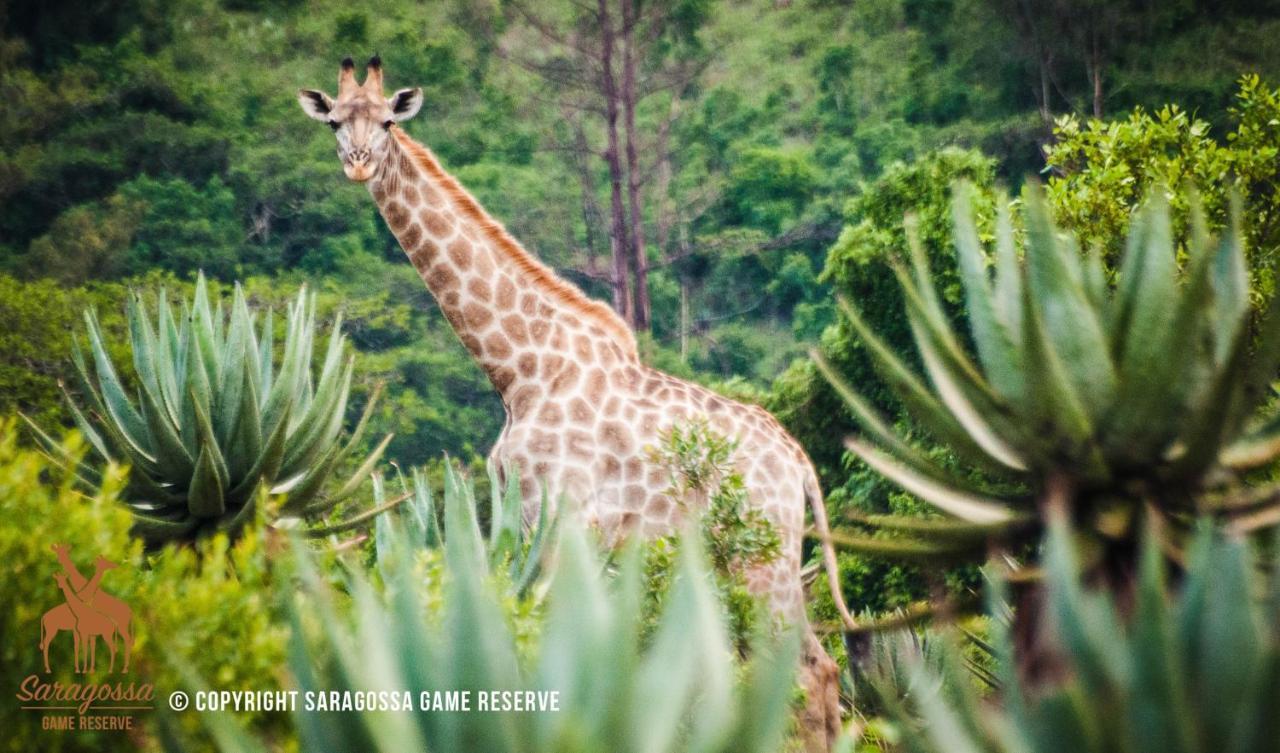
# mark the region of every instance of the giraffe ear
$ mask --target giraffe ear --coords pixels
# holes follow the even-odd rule
[[[423,104],[423,91],[419,86],[411,89],[402,89],[395,92],[387,101],[392,113],[392,119],[398,122],[406,120],[415,116]]]
[[[303,110],[311,118],[324,122],[328,122],[330,112],[334,104],[332,99],[325,93],[317,90],[301,89],[298,93],[298,100]]]

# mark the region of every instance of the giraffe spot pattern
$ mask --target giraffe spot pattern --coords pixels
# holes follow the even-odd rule
[[[504,336],[499,332],[493,332],[484,339],[485,354],[490,357],[499,360],[505,360],[511,357],[513,350],[510,344]]]
[[[424,209],[420,215],[423,225],[432,236],[439,238],[447,237],[452,231],[453,222],[451,218],[439,211],[431,209]]]
[[[481,278],[472,278],[467,285],[467,289],[470,294],[478,300],[484,302],[489,302],[492,296],[492,292],[489,283],[485,280]]]
[[[448,244],[447,249],[449,257],[455,266],[462,271],[470,270],[471,264],[472,245],[464,238],[457,238]]]

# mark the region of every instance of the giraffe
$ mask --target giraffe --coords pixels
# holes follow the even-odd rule
[[[337,98],[318,90],[300,89],[297,98],[306,114],[332,128],[346,177],[367,186],[380,212],[464,346],[479,364],[500,396],[506,412],[505,425],[489,456],[498,468],[518,468],[526,518],[532,519],[541,503],[540,484],[546,484],[549,500],[568,499],[610,539],[666,534],[679,528],[685,510],[669,494],[669,475],[646,454],[675,423],[705,419],[713,429],[738,443],[733,462],[748,486],[750,499],[777,528],[782,545],[780,558],[747,574],[749,588],[765,597],[776,614],[806,630],[801,679],[809,694],[804,718],[811,748],[826,749],[839,730],[838,670],[807,624],[800,571],[806,500],[810,501],[833,596],[846,628],[854,625],[840,593],[824,506],[813,466],[800,445],[762,408],[741,404],[642,364],[631,329],[604,303],[591,299],[525,250],[442,166],[431,151],[415,141],[397,124],[416,115],[424,100],[421,88],[405,88],[384,97],[382,63],[376,56],[367,63],[365,82],[358,84],[350,57],[340,63]]]
[[[132,632],[132,610],[126,603],[107,593],[99,590],[84,599],[92,608],[108,616],[115,624],[124,645],[123,672],[128,672],[135,638]],[[51,546],[77,594],[82,593],[87,583],[69,556],[69,549],[66,543],[56,543]],[[116,568],[117,564],[99,555],[95,561],[95,570]]]
[[[66,602],[50,609],[42,616],[40,647],[42,651],[46,673],[51,672],[48,653],[49,646],[60,631],[74,631],[76,623],[74,613]],[[101,579],[106,570],[116,566],[100,556],[95,564],[94,576],[76,593],[85,602],[91,603],[97,594]]]
[[[117,629],[113,620],[90,606],[78,596],[68,583],[66,575],[62,573],[55,573],[54,578],[63,593],[67,603],[75,618],[75,661],[77,673],[93,673],[96,668],[96,638],[101,635],[108,646],[110,654],[109,672],[114,671],[114,661],[116,654],[115,640]],[[80,656],[85,639],[89,641],[86,649],[88,665],[87,669],[82,667]]]

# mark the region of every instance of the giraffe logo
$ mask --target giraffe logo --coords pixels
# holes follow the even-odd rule
[[[67,544],[53,544],[52,549],[64,571],[52,575],[64,598],[64,602],[48,610],[42,617],[39,645],[43,655],[45,672],[50,674],[49,648],[60,632],[71,632],[74,642],[74,669],[77,674],[90,674],[96,672],[96,650],[99,636],[103,639],[109,653],[108,672],[114,672],[119,644],[123,647],[122,673],[128,672],[134,642],[132,610],[127,604],[103,590],[100,585],[104,574],[119,565],[101,556],[96,557],[92,576],[87,580],[73,562]]]

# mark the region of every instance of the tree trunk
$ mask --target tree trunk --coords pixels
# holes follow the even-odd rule
[[[588,157],[592,152],[581,123],[575,120],[572,122],[575,133],[573,160],[578,173],[582,200],[582,213],[585,230],[584,240],[588,257],[588,269],[596,269],[595,260],[600,251],[597,234],[602,224],[602,214],[596,196],[596,185]]]
[[[633,286],[632,305],[632,327],[638,331],[648,330],[650,325],[650,302],[647,281],[648,270],[641,203],[641,173],[637,154],[635,114],[637,97],[636,84],[636,53],[634,35],[636,22],[634,0],[621,0],[622,25],[623,81],[621,96],[623,110],[630,223],[630,247],[628,251]]]
[[[1099,50],[1097,28],[1091,28],[1090,69],[1090,77],[1093,88],[1093,117],[1100,120],[1103,116],[1103,90],[1101,64],[1101,58]]]
[[[619,152],[618,123],[618,91],[613,66],[613,56],[616,40],[607,0],[598,0],[598,8],[601,39],[601,90],[605,103],[605,120],[608,144],[604,156],[609,168],[611,191],[611,252],[613,256],[613,291],[614,307],[623,318],[629,322],[633,320],[633,311],[628,276],[628,251],[630,246],[623,200],[623,175]]]

